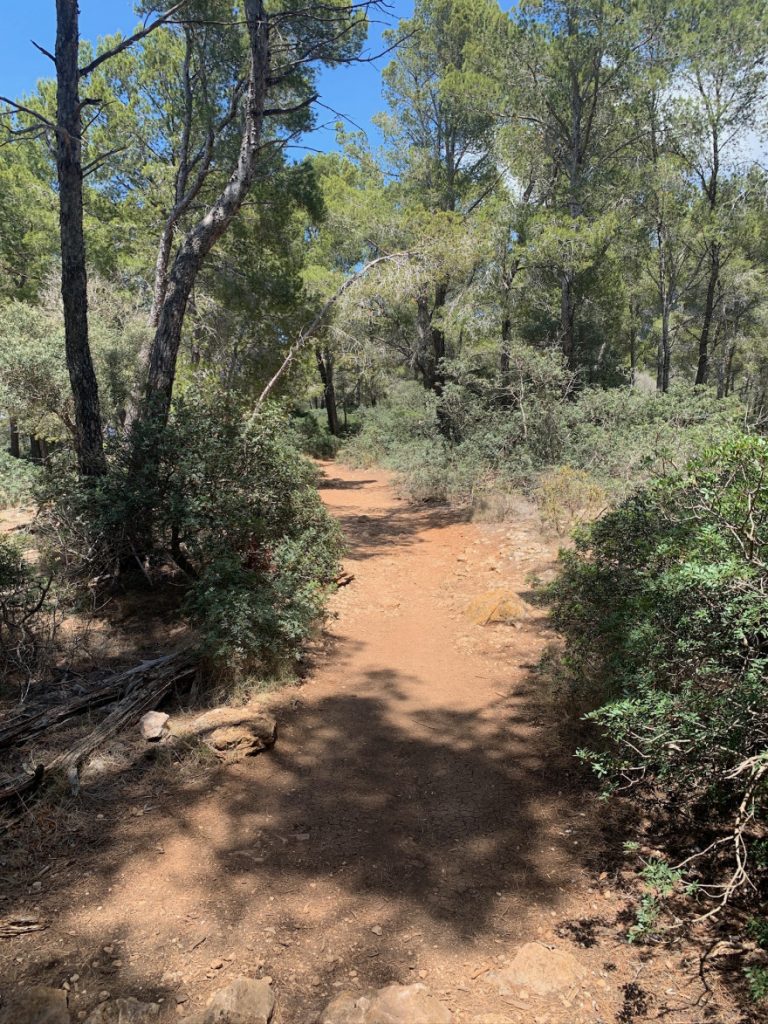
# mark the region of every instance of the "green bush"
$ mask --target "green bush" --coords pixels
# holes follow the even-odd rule
[[[554,466],[588,475],[589,485],[603,490],[610,501],[621,500],[640,482],[673,471],[708,446],[731,435],[744,414],[738,399],[718,399],[712,389],[678,386],[665,395],[629,387],[576,390],[573,375],[568,372],[559,355],[519,345],[511,350],[509,370],[502,372],[486,365],[481,358],[446,360],[444,390],[440,398],[413,382],[402,382],[392,389],[386,400],[363,415],[361,432],[343,447],[343,457],[358,465],[382,464],[399,472],[401,491],[417,500],[433,499],[477,506],[490,494],[538,489],[542,472]]]
[[[311,457],[319,459],[331,459],[335,457],[339,449],[341,442],[339,438],[332,435],[328,429],[325,411],[310,410],[304,413],[293,415],[290,421],[291,427],[295,433],[300,450]]]
[[[765,822],[768,787],[768,439],[738,436],[695,459],[686,470],[643,487],[594,524],[577,532],[575,550],[562,552],[560,577],[549,588],[554,624],[566,637],[571,684],[600,706],[588,714],[603,738],[596,749],[581,752],[609,787],[662,785],[684,807],[694,804],[733,829],[734,842],[749,844]]]
[[[340,556],[340,532],[323,507],[316,489],[314,468],[301,455],[284,417],[270,408],[247,420],[213,396],[206,399],[189,395],[177,402],[169,426],[160,433],[151,430],[111,444],[108,475],[100,479],[80,481],[71,473],[55,472],[45,501],[43,519],[71,578],[91,587],[142,576],[156,579],[170,563],[187,577],[185,608],[198,629],[206,651],[218,660],[247,669],[257,663],[267,665],[296,655],[321,611]]]
[[[13,457],[8,452],[0,451],[0,507],[9,508],[23,503],[31,499],[34,493],[41,474],[41,468],[28,460]]]

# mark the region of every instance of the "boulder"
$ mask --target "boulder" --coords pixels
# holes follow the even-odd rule
[[[497,988],[501,995],[512,995],[522,989],[539,996],[559,995],[580,984],[585,978],[585,970],[576,958],[569,952],[546,946],[540,943],[533,942],[523,945],[508,966],[502,970],[490,972],[485,979]]]
[[[104,1002],[94,1009],[86,1019],[85,1024],[151,1024],[159,1017],[159,1005],[155,1003],[144,1003],[131,997],[126,999],[120,998]]]
[[[530,614],[530,610],[524,601],[513,591],[505,589],[499,589],[486,592],[475,597],[466,610],[467,617],[475,624],[482,626],[495,623],[514,624],[527,619]]]
[[[451,1024],[453,1017],[449,1010],[432,995],[426,986],[419,984],[406,986],[392,984],[377,991],[360,994],[345,992],[336,997],[321,1016],[321,1024]]]
[[[277,737],[277,728],[275,718],[261,711],[248,706],[241,708],[222,707],[202,714],[191,723],[187,734],[199,738],[221,757],[239,757],[253,755],[274,745]]]
[[[141,733],[143,738],[148,741],[157,741],[161,739],[166,729],[166,724],[169,719],[169,715],[165,713],[157,711],[149,711],[141,717],[139,724]]]
[[[204,1010],[186,1019],[188,1024],[269,1024],[273,1017],[275,1006],[275,998],[269,978],[257,980],[241,976],[233,980],[230,984],[214,993]]]
[[[67,994],[64,990],[41,987],[31,987],[12,994],[9,1002],[0,1009],[0,1024],[69,1024],[70,1019],[67,1007]]]

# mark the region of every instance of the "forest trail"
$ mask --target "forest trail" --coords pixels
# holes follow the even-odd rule
[[[643,970],[649,981],[654,971],[625,940],[615,918],[624,902],[612,876],[598,880],[602,844],[595,805],[557,739],[532,671],[551,636],[543,611],[525,602],[530,573],[550,570],[556,545],[542,538],[537,517],[529,511],[502,526],[472,523],[444,508],[411,505],[396,498],[386,473],[327,464],[321,493],[344,529],[349,545],[345,567],[355,578],[334,597],[327,641],[303,687],[274,695],[280,730],[277,746],[267,753],[184,780],[146,773],[135,780],[133,813],[115,805],[106,791],[88,796],[94,835],[79,844],[75,877],[49,895],[46,911],[56,920],[36,954],[79,969],[73,1006],[89,1006],[96,989],[163,1000],[161,1021],[180,1020],[235,974],[270,974],[278,996],[277,1024],[313,1024],[338,991],[421,981],[453,1011],[456,1024],[613,1024],[622,1006],[623,986]],[[487,979],[530,940],[576,955],[585,971],[584,983],[545,999],[527,991],[503,994]],[[476,624],[501,593],[512,594],[516,625]],[[665,1018],[679,1024],[699,1018],[679,1013]],[[576,944],[579,920],[589,949]],[[592,933],[608,928],[595,946]]]

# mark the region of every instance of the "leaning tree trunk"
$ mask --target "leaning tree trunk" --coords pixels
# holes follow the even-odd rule
[[[226,231],[245,200],[255,176],[260,146],[269,70],[269,24],[263,0],[245,0],[244,10],[249,39],[250,63],[244,125],[237,165],[225,187],[209,210],[185,237],[173,261],[168,277],[164,297],[158,313],[156,329],[150,355],[146,382],[138,413],[138,423],[154,422],[163,427],[168,419],[184,318],[191,291],[203,260]]]
[[[78,60],[79,37],[77,0],[56,0],[57,30],[56,44],[57,100],[56,153],[59,194],[61,261],[61,285],[64,315],[66,360],[74,399],[77,453],[80,472],[84,475],[101,475],[106,467],[103,449],[98,387],[88,342],[87,278],[83,215],[82,125],[79,85],[80,74]]]

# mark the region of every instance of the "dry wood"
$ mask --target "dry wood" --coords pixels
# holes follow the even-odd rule
[[[20,935],[43,930],[47,927],[47,923],[42,920],[38,915],[15,915],[5,918],[0,918],[0,938],[11,938]]]
[[[25,771],[0,780],[0,802],[26,793],[38,787],[47,776],[57,771],[75,772],[91,753],[122,728],[135,722],[143,713],[154,708],[176,683],[190,679],[197,671],[196,661],[190,653],[178,652],[159,659],[144,663],[120,674],[115,695],[123,694],[116,708],[73,747],[57,755],[46,765],[38,765],[34,771]]]
[[[24,707],[0,726],[0,749],[22,745],[30,739],[63,723],[77,715],[119,699],[140,679],[155,668],[159,669],[178,656],[171,654],[158,659],[143,662],[124,671],[110,674],[94,681],[87,693],[78,695],[61,704],[50,706]]]

